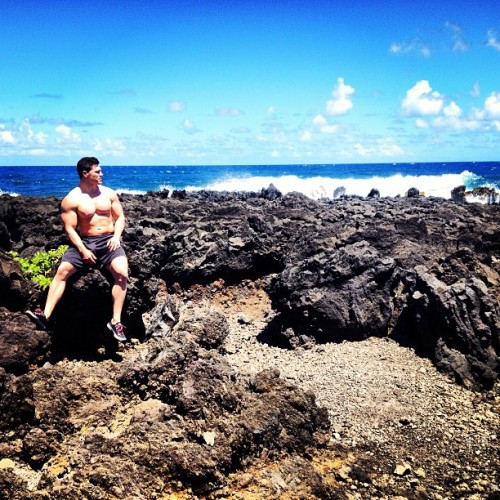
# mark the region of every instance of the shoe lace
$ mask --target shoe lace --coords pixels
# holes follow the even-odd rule
[[[122,323],[120,322],[118,322],[114,324],[114,327],[117,333],[122,334],[123,334],[124,327]]]

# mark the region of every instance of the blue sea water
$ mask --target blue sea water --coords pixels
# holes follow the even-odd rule
[[[193,166],[116,166],[101,164],[104,175],[103,184],[120,192],[137,194],[165,189],[236,191],[259,191],[272,183],[283,193],[298,191],[312,198],[333,198],[336,190],[346,194],[366,196],[372,188],[378,189],[382,197],[404,195],[412,186],[429,196],[450,198],[451,189],[464,184],[468,190],[480,186],[493,187],[500,195],[500,162],[451,162],[447,163],[324,164],[212,166],[205,165]],[[2,166],[0,170],[0,194],[24,195],[40,197],[53,196],[62,197],[79,182],[75,166]]]

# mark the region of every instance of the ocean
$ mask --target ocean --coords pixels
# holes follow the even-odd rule
[[[341,194],[366,196],[372,188],[377,189],[382,197],[404,196],[409,188],[416,188],[427,196],[450,198],[452,189],[464,184],[468,191],[479,186],[494,188],[500,196],[500,162],[460,162],[440,163],[325,164],[262,165],[180,166],[116,166],[101,164],[104,175],[103,184],[121,193],[137,194],[168,189],[235,191],[258,191],[272,184],[284,194],[294,191],[300,192],[313,199],[334,198]],[[63,197],[71,189],[77,185],[79,181],[75,166],[0,166],[0,194],[22,195],[40,197],[52,196]]]

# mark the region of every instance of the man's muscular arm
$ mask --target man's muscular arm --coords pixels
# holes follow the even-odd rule
[[[120,202],[117,194],[112,190],[110,194],[111,206],[111,214],[114,220],[114,233],[113,237],[109,240],[108,244],[108,248],[112,251],[120,246],[120,239],[122,234],[125,227],[125,218],[122,206]]]
[[[63,199],[61,206],[61,218],[63,222],[66,233],[71,242],[78,250],[81,254],[84,261],[91,263],[96,263],[96,256],[85,246],[76,230],[78,224],[77,205],[69,194],[67,197]]]

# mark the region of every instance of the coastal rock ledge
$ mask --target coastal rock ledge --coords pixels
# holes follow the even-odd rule
[[[339,433],[331,427],[332,414],[318,404],[314,393],[297,386],[273,367],[252,374],[230,361],[239,348],[227,339],[239,325],[252,332],[251,341],[279,356],[279,352],[322,352],[321,346],[380,339],[414,351],[470,394],[493,394],[497,388],[500,365],[500,207],[424,197],[388,198],[371,197],[313,201],[295,192],[284,196],[272,188],[259,193],[165,192],[121,196],[128,224],[122,239],[130,261],[130,281],[124,317],[129,342],[118,346],[105,328],[111,312],[110,287],[105,275],[93,270],[70,286],[55,313],[53,332],[36,331],[24,311],[44,302],[44,292],[24,277],[9,251],[28,257],[67,243],[58,212],[60,198],[0,197],[0,498],[246,498],[258,467],[270,464],[265,479],[269,499],[288,491],[291,498],[357,498],[352,491],[359,489],[381,498],[392,495],[416,498],[440,498],[415,489],[423,480],[399,466],[398,479],[376,486],[367,465],[353,467],[352,449],[335,442]],[[330,480],[314,458],[327,452],[340,464]],[[253,307],[231,314],[241,298],[252,295]],[[483,485],[483,491],[497,494],[499,490]],[[263,313],[252,323],[255,310]],[[271,465],[280,461],[279,474]],[[405,475],[405,487],[396,482]]]

